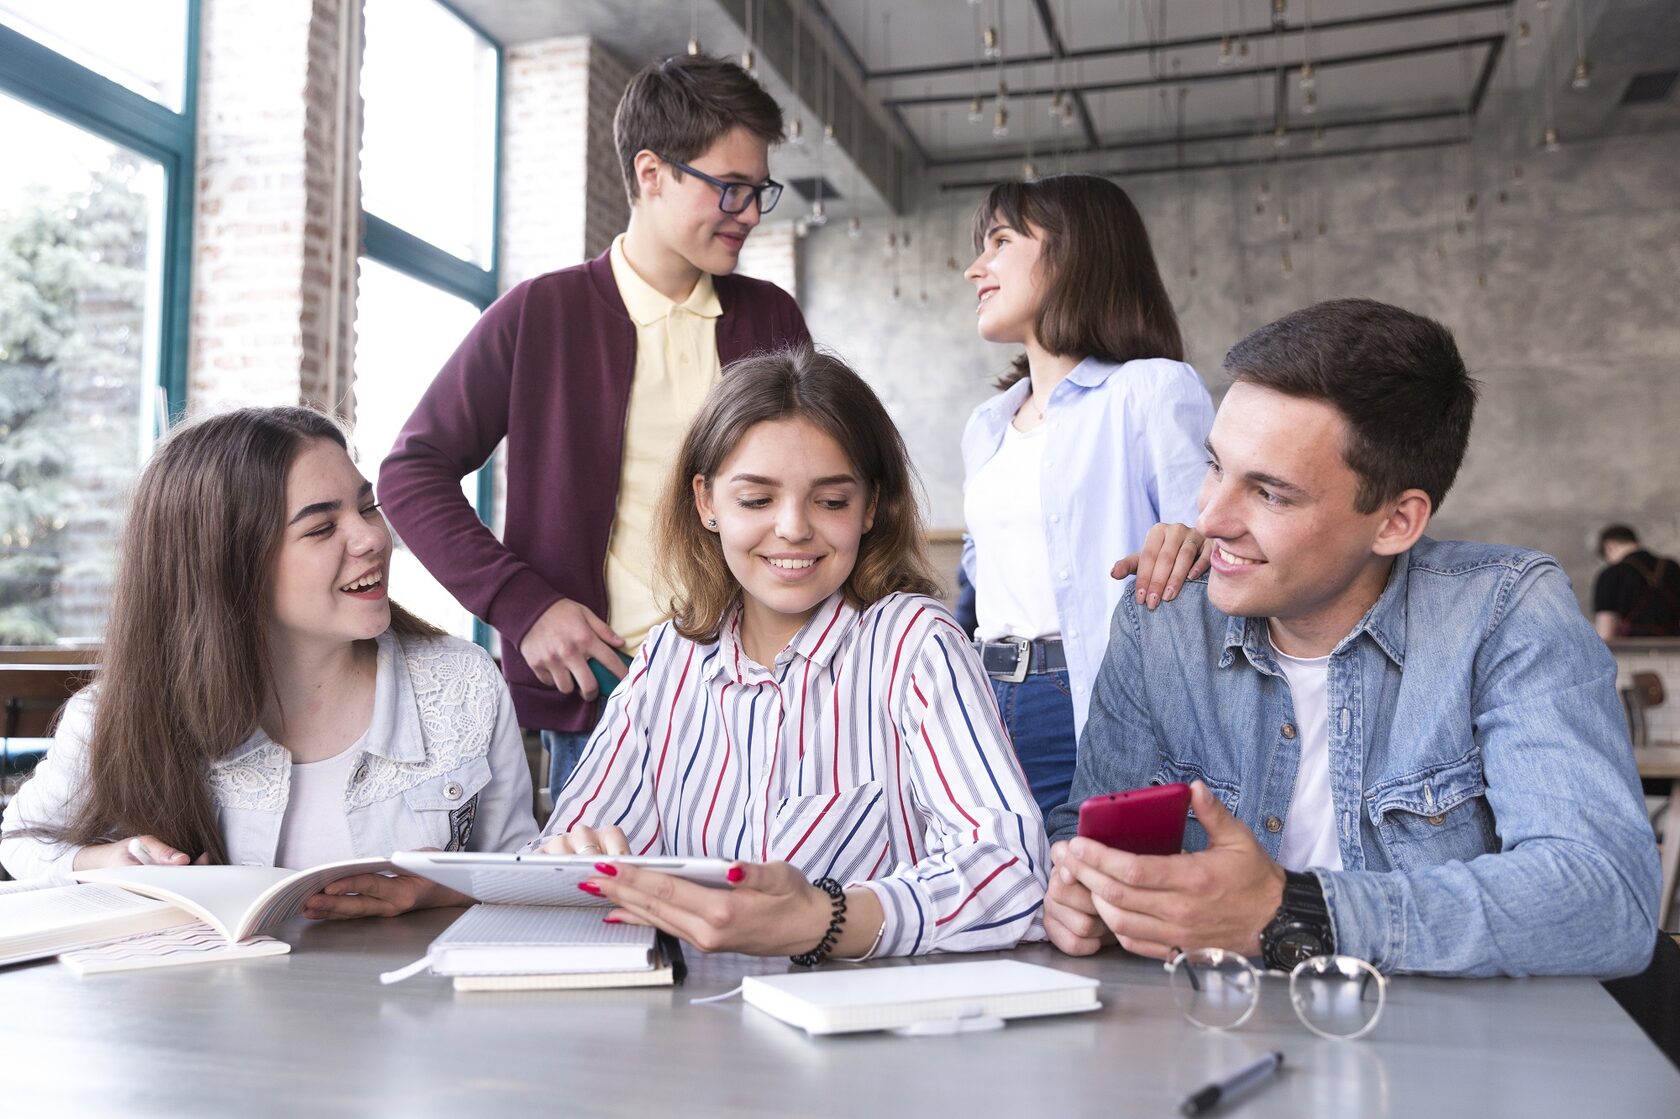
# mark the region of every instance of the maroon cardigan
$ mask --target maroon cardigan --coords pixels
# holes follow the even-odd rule
[[[484,313],[426,391],[379,470],[378,493],[394,529],[430,572],[469,610],[501,633],[503,669],[521,722],[527,728],[575,731],[589,728],[590,706],[539,681],[519,653],[519,644],[542,613],[561,598],[574,599],[606,619],[605,561],[617,502],[628,403],[636,356],[636,331],[617,290],[607,252],[591,261],[529,280],[511,289]],[[755,352],[810,340],[795,300],[771,283],[739,276],[713,278],[722,313],[716,321],[716,345],[723,365]],[[461,479],[484,464],[505,436],[507,471],[504,541],[498,541],[462,494]]]

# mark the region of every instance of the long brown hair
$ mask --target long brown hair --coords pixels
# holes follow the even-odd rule
[[[190,423],[165,440],[142,472],[132,492],[99,672],[86,780],[70,823],[60,828],[42,827],[40,832],[74,847],[148,833],[180,850],[225,863],[227,855],[206,778],[208,764],[235,749],[254,730],[272,684],[268,645],[269,588],[283,536],[286,477],[293,462],[312,440],[324,439],[348,450],[346,435],[330,417],[301,407],[244,408]],[[407,636],[441,632],[392,603],[392,630]]]
[[[896,591],[936,596],[939,592],[926,554],[913,470],[903,440],[874,391],[840,359],[806,345],[744,358],[730,365],[706,398],[687,433],[661,503],[656,527],[659,577],[678,633],[702,644],[716,639],[725,614],[740,601],[742,590],[728,569],[718,537],[702,527],[695,506],[693,479],[699,475],[709,488],[717,471],[752,427],[766,421],[804,419],[830,435],[845,453],[875,506],[872,528],[861,538],[857,560],[842,589],[851,605],[862,608]]]
[[[1042,244],[1039,263],[1045,292],[1035,317],[1034,334],[1039,344],[1052,354],[1091,357],[1114,363],[1143,358],[1183,360],[1184,348],[1179,323],[1157,266],[1145,225],[1133,202],[1120,186],[1100,176],[1070,173],[1023,181],[1002,182],[993,187],[974,214],[973,235],[976,253],[984,250],[987,232],[999,223],[1026,235],[1030,225]],[[1028,374],[1027,361],[1024,354],[995,382],[1005,389]]]

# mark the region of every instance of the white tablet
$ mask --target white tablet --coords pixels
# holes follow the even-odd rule
[[[578,888],[579,883],[600,875],[594,866],[602,861],[654,870],[707,886],[724,888],[730,861],[722,858],[578,855],[573,854],[411,851],[394,853],[391,861],[400,869],[440,883],[483,902],[498,904],[611,906],[608,900],[591,896]]]

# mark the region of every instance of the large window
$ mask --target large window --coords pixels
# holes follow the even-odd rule
[[[180,0],[134,5],[112,0],[0,0],[0,135],[6,139],[0,170],[0,646],[99,640],[104,631],[122,499],[183,387],[192,176],[192,51],[197,5]]]
[[[356,441],[364,472],[372,475],[429,382],[497,292],[496,174],[501,52],[497,45],[446,5],[432,0],[365,0],[365,53],[361,83],[364,106],[362,162],[363,217],[366,233],[358,299],[355,374]],[[393,598],[449,631],[488,643],[489,633],[437,583],[399,540],[392,564]],[[463,486],[483,519],[490,521],[494,469],[489,464]]]

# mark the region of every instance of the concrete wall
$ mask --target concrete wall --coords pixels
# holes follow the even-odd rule
[[[1466,466],[1435,524],[1435,532],[1541,548],[1561,558],[1581,594],[1590,592],[1595,531],[1610,520],[1629,521],[1658,549],[1680,553],[1680,457],[1674,451],[1680,396],[1680,142],[1671,134],[1569,143],[1558,153],[1525,152],[1521,179],[1511,178],[1512,156],[1478,153],[1476,208],[1467,215],[1463,153],[1449,149],[1331,160],[1289,168],[1139,177],[1124,183],[1146,218],[1196,366],[1220,396],[1222,354],[1240,335],[1299,306],[1330,297],[1368,296],[1436,317],[1453,329],[1483,394]],[[959,275],[973,255],[966,230],[980,193],[928,194],[923,209],[906,221],[911,248],[894,259],[886,253],[887,224],[870,222],[855,241],[831,224],[803,241],[800,297],[815,337],[839,350],[875,385],[904,431],[928,489],[931,526],[961,526],[959,435],[970,409],[989,395],[988,379],[1007,364],[1012,349],[983,343],[974,335],[972,287]],[[1287,195],[1290,225],[1279,226],[1278,205]],[[891,300],[895,263],[900,298]]]

